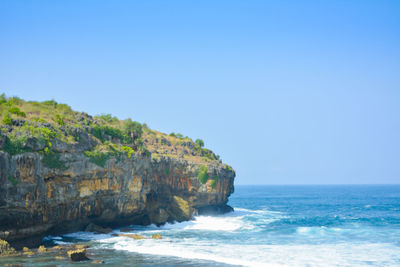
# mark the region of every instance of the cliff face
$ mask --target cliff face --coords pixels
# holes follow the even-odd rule
[[[166,222],[189,220],[197,212],[229,211],[230,207],[226,205],[228,197],[233,191],[234,171],[209,149],[204,148],[204,142],[199,139],[195,141],[178,133],[165,134],[151,129],[145,124],[141,124],[130,119],[120,120],[108,114],[94,117],[82,112],[73,111],[68,105],[50,101],[39,102],[33,101],[25,101],[16,97],[6,98],[3,93],[0,97],[0,239],[5,239],[15,245],[22,241],[25,246],[28,239],[37,244],[44,235],[70,232],[84,229],[90,223],[106,226],[114,226],[134,224],[162,224]]]
[[[60,154],[61,160],[68,162],[68,168],[63,170],[47,168],[42,162],[42,155],[36,152],[30,152],[11,156],[7,153],[0,151],[0,238],[13,242],[31,237],[41,238],[50,233],[60,233],[81,229],[91,222],[105,226],[114,226],[132,224],[161,224],[167,222],[188,220],[197,212],[210,208],[224,210],[230,209],[226,206],[229,195],[233,192],[234,170],[214,160],[208,164],[208,175],[219,178],[202,183],[197,176],[201,164],[195,163],[182,158],[160,156],[152,157],[134,153],[131,157],[111,158],[107,160],[104,168],[93,163],[81,152],[75,151],[71,152],[65,151]]]

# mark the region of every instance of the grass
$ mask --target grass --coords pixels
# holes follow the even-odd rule
[[[47,166],[53,168],[64,168],[58,154],[54,151],[52,145],[56,139],[67,144],[75,144],[90,138],[99,147],[92,147],[85,152],[92,162],[103,166],[109,157],[115,157],[119,160],[123,154],[130,158],[135,153],[150,157],[150,151],[156,155],[161,155],[176,158],[184,158],[194,163],[207,164],[217,158],[212,151],[203,148],[204,142],[197,140],[197,144],[190,138],[179,133],[166,134],[151,129],[146,125],[129,119],[121,120],[109,114],[102,114],[94,117],[82,112],[73,111],[70,106],[52,100],[40,102],[36,101],[25,101],[17,97],[8,97],[1,93],[0,98],[0,134],[6,137],[2,149],[12,155],[33,151],[43,153],[43,163]],[[166,140],[163,145],[159,140]]]

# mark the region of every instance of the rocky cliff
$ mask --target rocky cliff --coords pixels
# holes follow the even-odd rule
[[[107,128],[100,128],[100,136],[95,127],[102,121],[82,113],[73,113],[75,117],[84,116],[89,119],[88,126],[69,126],[64,123],[56,127],[52,122],[35,122],[26,119],[29,115],[19,119],[12,117],[8,124],[2,126],[0,137],[0,238],[8,241],[17,246],[20,242],[27,246],[27,240],[37,243],[46,235],[81,230],[90,223],[106,226],[119,226],[133,224],[147,225],[153,223],[158,225],[167,222],[189,220],[196,212],[213,211],[229,211],[230,207],[226,205],[229,196],[233,191],[235,172],[209,150],[204,149],[189,138],[163,134],[148,129],[139,134],[130,132],[126,144]],[[47,136],[43,128],[55,133]],[[19,103],[21,110],[27,106]]]

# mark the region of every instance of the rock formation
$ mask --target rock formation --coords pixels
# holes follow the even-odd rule
[[[54,124],[37,123],[32,121],[16,124],[16,120],[11,120],[12,126],[2,126],[0,134],[0,237],[17,247],[37,245],[45,235],[65,233],[84,229],[91,223],[104,227],[111,227],[134,224],[146,225],[151,224],[159,225],[168,222],[190,220],[195,213],[206,211],[229,211],[230,207],[226,205],[229,196],[233,191],[235,172],[209,150],[203,149],[187,138],[181,139],[150,130],[145,131],[138,138],[132,132],[131,145],[123,147],[120,140],[107,135],[108,128],[96,135],[95,128],[101,121],[84,114],[89,121],[89,126],[73,127],[63,126],[55,129]],[[128,153],[111,153],[101,162],[93,160],[92,154],[85,152],[103,149],[106,145],[111,149],[123,148]],[[19,147],[10,149],[8,144],[22,133],[27,132],[27,136]],[[31,138],[31,134],[40,130],[47,139],[44,143],[40,141],[41,135]],[[44,129],[63,135],[64,140],[54,135],[46,136]],[[66,141],[72,131],[74,138],[70,143]],[[26,106],[18,104],[22,110]],[[49,154],[53,162],[48,162]]]

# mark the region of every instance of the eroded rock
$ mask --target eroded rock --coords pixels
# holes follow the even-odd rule
[[[111,228],[104,228],[100,226],[96,225],[92,223],[90,223],[85,229],[86,232],[90,232],[99,233],[107,234],[113,231],[112,230]]]
[[[13,247],[11,247],[9,243],[7,241],[0,239],[0,256],[10,256],[18,254]]]
[[[81,249],[73,250],[67,252],[68,256],[69,257],[71,261],[76,261],[74,262],[81,261],[86,261],[90,259],[86,256],[86,249],[84,248]]]

